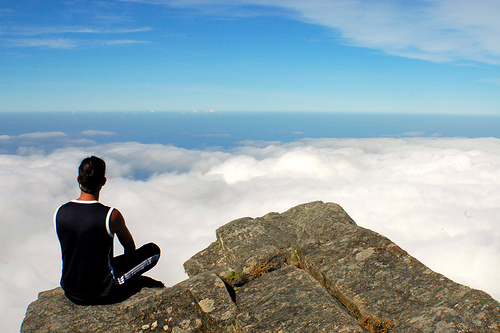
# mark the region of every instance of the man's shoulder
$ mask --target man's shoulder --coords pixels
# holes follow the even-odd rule
[[[61,206],[70,205],[75,205],[80,206],[78,205],[85,206],[99,206],[103,207],[110,208],[110,206],[104,204],[99,201],[95,200],[83,200],[73,199],[75,200],[71,200],[61,205]]]
[[[56,212],[56,213],[62,209],[64,209],[66,207],[71,205],[72,203],[73,202],[69,201],[65,203],[64,203],[57,207]]]
[[[108,211],[112,208],[109,206],[105,205],[100,202],[96,201],[87,201],[71,200],[59,206],[56,210],[56,212],[60,211],[61,210],[72,209],[76,209],[78,210],[79,208],[88,209],[95,210],[93,209],[100,210],[104,210]]]

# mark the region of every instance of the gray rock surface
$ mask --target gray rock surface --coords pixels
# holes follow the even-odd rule
[[[238,324],[243,332],[267,332],[271,330],[278,332],[367,332],[339,301],[330,295],[320,284],[304,271],[292,266],[286,266],[281,269],[275,270],[249,282],[238,290],[236,300],[240,311],[237,317]]]
[[[61,287],[40,293],[38,300],[30,304],[20,332],[134,332],[147,331],[166,332],[220,332],[219,327],[211,317],[202,310],[193,294],[188,289],[178,286],[159,289],[145,288],[124,302],[112,305],[84,306],[75,305],[66,298]]]
[[[232,221],[216,230],[217,240],[185,263],[184,267],[190,278],[170,288],[154,289],[146,288],[122,303],[103,306],[77,306],[67,300],[59,288],[40,293],[39,298],[29,306],[21,331],[26,332],[301,332],[500,332],[500,304],[484,292],[461,285],[429,269],[385,237],[357,225],[340,206],[332,203],[314,202],[295,207],[281,214],[271,213],[259,218],[244,218]]]

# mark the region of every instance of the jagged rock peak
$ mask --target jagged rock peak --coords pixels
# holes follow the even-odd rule
[[[341,207],[332,203],[312,202],[292,208],[281,214],[271,213],[259,218],[241,218],[228,223],[216,230],[217,240],[183,264],[190,278],[172,287],[161,289],[146,288],[122,303],[102,306],[77,306],[67,300],[59,288],[40,293],[39,298],[29,306],[21,331],[26,332],[298,332],[500,332],[500,304],[486,293],[457,283],[431,270],[382,235],[358,226]]]

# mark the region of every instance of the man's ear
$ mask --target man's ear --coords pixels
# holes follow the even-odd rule
[[[104,186],[106,183],[107,179],[105,176],[103,182],[101,186]]]
[[[78,175],[77,177],[77,181],[79,185],[80,184],[80,180]]]

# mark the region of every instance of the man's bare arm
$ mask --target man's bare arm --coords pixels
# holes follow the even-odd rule
[[[121,213],[116,209],[114,209],[111,215],[110,222],[110,231],[118,236],[118,239],[122,245],[125,253],[135,250],[135,243],[133,238],[130,232],[125,223],[125,221]]]

